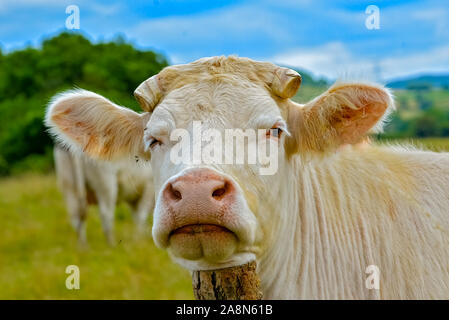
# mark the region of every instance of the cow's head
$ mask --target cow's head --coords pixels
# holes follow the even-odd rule
[[[154,214],[153,237],[158,247],[167,248],[174,259],[189,269],[208,269],[242,264],[262,255],[270,246],[279,229],[275,226],[285,210],[287,187],[292,168],[301,169],[291,165],[297,154],[325,154],[337,149],[339,145],[356,143],[374,128],[392,102],[388,92],[377,86],[354,84],[335,85],[322,95],[303,106],[290,101],[300,86],[301,78],[297,72],[271,64],[233,57],[203,58],[190,64],[168,67],[139,86],[134,94],[146,113],[140,114],[116,105],[97,94],[80,90],[64,93],[53,100],[47,111],[46,122],[58,139],[75,150],[81,150],[93,157],[112,161],[125,158],[151,159],[157,200]],[[180,144],[169,137],[178,128],[194,137],[194,121],[200,121],[203,129],[213,129],[226,135],[224,131],[232,128],[260,130],[265,133],[258,137],[257,143],[276,143],[278,165],[275,173],[268,175],[260,175],[261,162],[239,164],[181,162],[175,163],[171,157],[173,149]],[[191,151],[207,148],[207,143],[191,140]]]

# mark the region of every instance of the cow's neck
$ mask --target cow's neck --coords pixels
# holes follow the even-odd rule
[[[365,283],[367,277],[366,268],[370,265],[376,265],[380,252],[376,250],[376,232],[372,227],[374,219],[387,215],[389,219],[394,219],[397,214],[393,205],[393,197],[401,196],[399,190],[405,185],[412,186],[408,176],[398,162],[397,155],[377,149],[360,151],[355,148],[340,152],[322,161],[309,160],[305,163],[298,159],[292,160],[290,170],[296,174],[296,179],[288,178],[288,192],[283,196],[285,205],[279,219],[276,242],[272,249],[260,262],[260,271],[266,298],[332,298],[378,298],[378,290],[367,290]],[[396,179],[390,179],[393,173]],[[384,201],[375,201],[377,197]],[[407,197],[407,190],[402,191]],[[379,161],[383,161],[383,165],[379,165]]]

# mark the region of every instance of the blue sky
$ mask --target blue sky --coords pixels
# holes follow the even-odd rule
[[[301,0],[255,1],[251,0],[215,1],[154,0],[144,1],[66,0],[0,0],[0,46],[5,52],[29,45],[37,46],[45,38],[65,30],[65,8],[69,5],[77,5],[80,10],[80,31],[94,41],[108,40],[119,34],[123,36],[138,47],[154,49],[166,55],[172,63],[184,63],[206,56],[235,54],[305,69],[316,75],[331,78],[353,77],[382,80],[423,73],[449,73],[449,0],[405,1],[384,0],[364,1],[359,0],[345,1]],[[367,15],[364,11],[368,5],[377,5],[380,10],[380,30],[369,30],[364,26]]]

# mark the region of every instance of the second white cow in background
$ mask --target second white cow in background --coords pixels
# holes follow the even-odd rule
[[[114,165],[101,161],[93,160],[82,154],[74,154],[60,147],[55,147],[54,156],[57,178],[59,187],[64,196],[71,222],[78,235],[78,239],[81,245],[87,244],[86,229],[87,208],[89,204],[98,204],[101,221],[104,233],[109,244],[114,244],[114,214],[117,201],[125,201],[131,206],[133,213],[133,218],[140,234],[146,233],[147,219],[154,206],[154,189],[152,179],[151,165],[139,166],[124,164]]]

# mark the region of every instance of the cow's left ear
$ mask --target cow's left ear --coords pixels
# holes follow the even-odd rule
[[[337,84],[315,99],[304,105],[298,105],[293,102],[289,104],[288,126],[292,136],[287,142],[287,151],[292,152],[314,151],[319,152],[334,150],[343,144],[353,144],[362,140],[367,134],[382,131],[382,121],[394,107],[393,97],[387,89],[377,85],[355,84]]]

